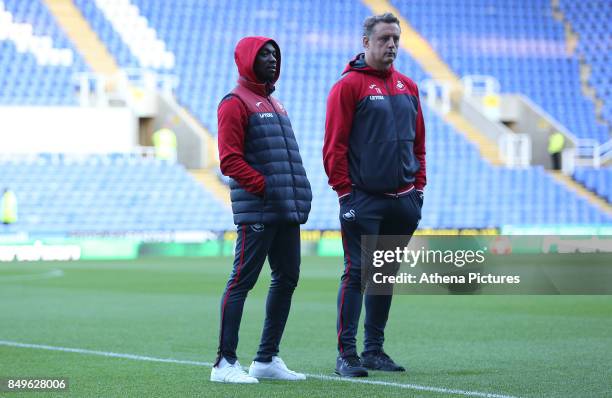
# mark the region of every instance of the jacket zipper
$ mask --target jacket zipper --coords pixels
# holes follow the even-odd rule
[[[295,175],[292,162],[290,151],[289,151],[287,138],[281,121],[276,109],[269,96],[265,97],[271,106],[278,121],[282,132],[288,157],[291,172],[291,176],[293,184],[292,183],[292,188],[294,195],[294,199],[296,211],[298,216],[298,221],[300,218],[300,213],[299,208],[297,202],[297,194],[295,186],[296,181],[295,180]]]
[[[399,142],[399,136],[396,119],[395,118],[395,113],[393,108],[393,104],[391,100],[391,93],[387,84],[387,79],[384,77],[383,82],[389,97],[390,106],[392,111],[392,117],[396,138],[397,146],[396,144],[397,163],[398,167],[397,168],[397,181],[398,187],[395,189],[399,188],[400,183],[401,155]],[[397,194],[395,197],[398,198]]]

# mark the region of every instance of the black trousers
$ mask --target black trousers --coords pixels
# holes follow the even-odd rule
[[[553,170],[561,170],[562,166],[561,157],[561,152],[551,153],[552,165]]]
[[[267,256],[272,272],[272,279],[267,298],[265,320],[259,348],[255,361],[270,362],[278,352],[281,339],[291,306],[291,299],[299,278],[300,258],[300,224],[255,224],[253,225],[240,225],[237,229],[238,234],[233,269],[221,300],[220,335],[217,364],[223,356],[231,363],[235,363],[239,330],[245,301],[248,293],[255,285]]]
[[[416,229],[421,216],[421,207],[422,203],[415,189],[399,197],[371,194],[354,188],[351,195],[346,199],[341,200],[340,211],[340,218],[344,251],[344,271],[341,278],[337,304],[338,312],[337,325],[338,347],[340,355],[345,356],[356,355],[356,334],[362,306],[363,298],[361,290],[361,239],[362,235],[412,235]],[[384,332],[391,305],[392,295],[369,295],[365,294],[365,327],[364,352],[369,351],[382,350],[384,341]]]

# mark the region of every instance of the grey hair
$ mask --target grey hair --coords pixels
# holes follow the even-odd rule
[[[368,17],[364,20],[363,27],[363,36],[367,36],[369,38],[373,32],[375,26],[379,23],[396,23],[399,27],[400,21],[393,13],[387,12],[379,15],[373,15]]]

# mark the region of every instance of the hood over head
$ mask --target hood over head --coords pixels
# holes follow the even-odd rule
[[[276,42],[270,38],[259,36],[250,36],[242,39],[237,43],[234,54],[235,61],[240,76],[239,83],[246,81],[249,88],[254,89],[258,92],[257,85],[261,89],[265,90],[269,95],[274,89],[274,84],[278,79],[280,75],[281,63],[281,55],[280,48]],[[277,54],[277,66],[275,75],[272,82],[266,83],[258,80],[254,70],[254,64],[258,53],[263,46],[270,42],[276,48]]]

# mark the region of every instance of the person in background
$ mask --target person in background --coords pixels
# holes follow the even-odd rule
[[[561,170],[561,154],[564,147],[565,137],[559,131],[555,130],[550,134],[549,138],[548,147],[548,151],[551,157],[552,167],[553,170]]]
[[[177,158],[177,140],[176,135],[170,128],[165,127],[160,129],[159,129],[153,133],[152,138],[156,158],[163,160],[166,160],[171,162],[175,162]]]
[[[18,218],[18,211],[17,198],[14,192],[7,187],[3,189],[2,193],[0,209],[1,222],[5,225],[8,225],[16,223]]]

